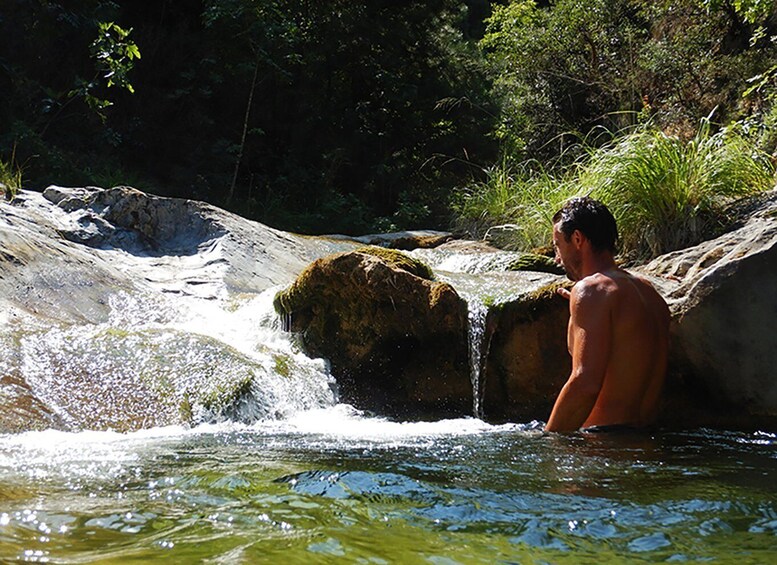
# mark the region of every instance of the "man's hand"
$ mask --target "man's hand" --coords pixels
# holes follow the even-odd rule
[[[571,295],[570,291],[562,287],[559,287],[556,291],[558,295],[568,300],[569,300]]]

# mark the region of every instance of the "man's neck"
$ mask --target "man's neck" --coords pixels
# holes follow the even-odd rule
[[[596,253],[591,253],[584,257],[583,262],[583,278],[597,273],[604,273],[617,268],[613,255],[608,250]]]

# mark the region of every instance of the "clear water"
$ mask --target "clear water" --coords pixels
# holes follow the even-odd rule
[[[361,415],[343,405],[252,425],[223,424],[193,428],[157,428],[133,433],[49,431],[0,436],[0,562],[19,560],[64,563],[120,563],[162,560],[167,563],[593,563],[654,562],[777,563],[777,438],[776,434],[703,431],[662,433],[644,437],[543,434],[538,424],[491,426],[475,419],[420,423],[394,423]]]

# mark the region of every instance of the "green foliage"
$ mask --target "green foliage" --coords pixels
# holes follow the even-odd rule
[[[21,170],[13,165],[13,160],[9,162],[0,159],[0,192],[4,195],[7,200],[12,200],[21,186],[22,177]]]
[[[3,194],[6,200],[13,200],[16,194],[22,187],[22,169],[16,162],[16,151],[14,146],[9,162],[0,158],[0,194]]]
[[[458,217],[457,228],[466,232],[473,237],[485,237],[493,227],[504,226],[511,228],[510,242],[504,245],[505,248],[526,251],[549,244],[551,218],[564,201],[578,193],[577,187],[562,176],[555,176],[541,170],[536,171],[536,163],[529,162],[517,166],[505,160],[500,165],[489,168],[486,172],[486,180],[475,183],[459,192],[455,206]]]
[[[584,3],[572,0],[560,0],[540,9],[532,0],[514,0],[503,6],[496,6],[487,23],[486,33],[480,44],[487,54],[494,82],[494,92],[502,102],[501,122],[496,131],[498,138],[506,143],[506,152],[521,161],[530,156],[549,161],[560,154],[571,156],[567,151],[569,132],[585,132],[597,125],[624,127],[643,106],[638,82],[640,75],[636,67],[636,52],[647,36],[648,30],[628,1],[596,0]]]
[[[514,226],[512,248],[527,250],[545,244],[550,236],[553,214],[572,196],[591,195],[606,203],[618,220],[622,253],[629,259],[645,259],[699,242],[718,233],[726,222],[725,209],[731,200],[771,188],[776,180],[774,167],[767,154],[755,148],[738,127],[725,128],[713,135],[711,122],[705,118],[692,139],[685,140],[648,127],[620,136],[601,148],[587,147],[588,155],[552,177],[546,174],[518,174],[505,166],[492,169],[487,182],[475,186],[465,197],[458,210],[464,221],[478,219],[477,232],[483,235],[490,226],[506,223]]]
[[[777,26],[766,0],[593,0],[411,1],[396,3],[370,1],[246,0],[144,3],[115,0],[38,1],[14,0],[0,20],[0,155],[9,155],[15,145],[28,188],[40,188],[49,184],[132,184],[151,192],[206,200],[280,228],[307,233],[359,233],[427,227],[447,229],[453,212],[457,227],[481,235],[493,225],[511,223],[525,213],[533,228],[520,227],[516,245],[529,247],[543,243],[547,211],[578,189],[568,168],[588,157],[580,138],[597,147],[609,140],[600,131],[622,131],[647,124],[683,141],[694,138],[699,117],[713,112],[722,124],[735,124],[760,150],[777,151]]]
[[[705,118],[692,139],[685,141],[656,130],[638,131],[619,139],[611,146],[594,152],[590,161],[582,168],[577,180],[582,193],[591,193],[609,206],[620,224],[622,253],[634,258],[648,258],[696,243],[715,234],[725,222],[724,209],[733,199],[771,188],[774,182],[774,168],[767,156],[753,148],[749,142],[735,131],[727,130],[712,135],[710,121]]]
[[[743,20],[751,24],[759,23],[767,18],[771,14],[774,9],[774,0],[698,0],[700,4],[710,12],[716,11],[729,5],[732,6],[736,13],[743,18]]]

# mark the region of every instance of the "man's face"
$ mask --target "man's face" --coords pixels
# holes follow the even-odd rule
[[[559,229],[559,223],[553,225],[553,245],[555,252],[555,262],[563,267],[567,275],[571,280],[575,281],[580,280],[582,261],[580,252],[573,243],[572,237],[568,241]]]

